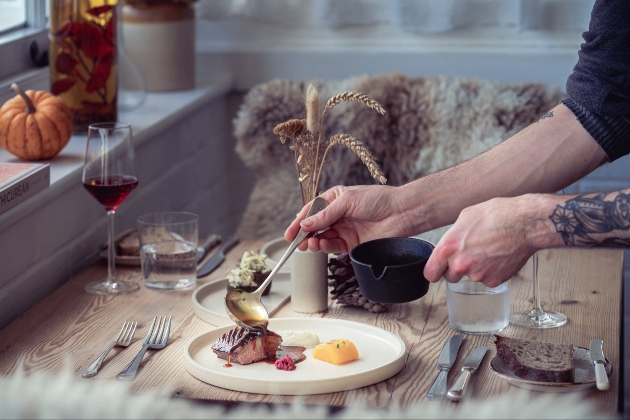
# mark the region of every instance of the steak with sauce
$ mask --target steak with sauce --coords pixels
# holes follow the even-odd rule
[[[272,331],[260,332],[253,332],[243,328],[237,327],[220,336],[211,347],[213,351],[219,358],[228,360],[228,354],[230,357],[229,362],[243,365],[250,364],[262,360],[276,358],[276,352],[282,341],[282,337]]]

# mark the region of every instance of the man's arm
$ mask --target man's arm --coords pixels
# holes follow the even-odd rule
[[[541,193],[557,191],[573,183],[607,161],[606,154],[581,125],[569,109],[561,103],[535,123],[522,130],[511,138],[473,159],[441,172],[417,180],[402,187],[403,207],[405,211],[402,219],[415,232],[422,232],[437,228],[454,222],[462,209],[495,197],[511,197],[533,192]]]
[[[465,209],[451,229],[440,240],[425,267],[425,276],[432,282],[438,281],[442,276],[449,282],[457,282],[465,275],[490,287],[494,287],[511,278],[536,250],[558,246],[613,247],[630,248],[630,189],[608,193],[594,193],[572,196],[545,194],[529,194],[513,198],[499,198]]]

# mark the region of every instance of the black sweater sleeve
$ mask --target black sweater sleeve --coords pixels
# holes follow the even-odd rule
[[[575,115],[583,126],[605,151],[610,162],[630,152],[630,0],[597,0],[593,8],[588,31],[583,34],[585,42],[581,45],[578,61],[567,81],[566,85],[568,97],[563,102]]]

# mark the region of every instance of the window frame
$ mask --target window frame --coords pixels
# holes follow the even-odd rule
[[[3,63],[0,67],[0,80],[10,77],[33,68],[34,66],[30,58],[30,46],[33,41],[37,42],[40,52],[48,50],[47,22],[47,18],[46,14],[47,4],[46,0],[26,0],[26,21],[24,25],[8,30],[0,35],[0,59]]]

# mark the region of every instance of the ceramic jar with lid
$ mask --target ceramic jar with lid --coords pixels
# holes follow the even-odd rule
[[[195,83],[195,14],[193,6],[185,2],[179,2],[167,0],[145,0],[138,3],[126,4],[123,8],[123,40],[125,48],[132,60],[137,66],[144,78],[149,91],[164,91],[181,90],[193,88]]]

